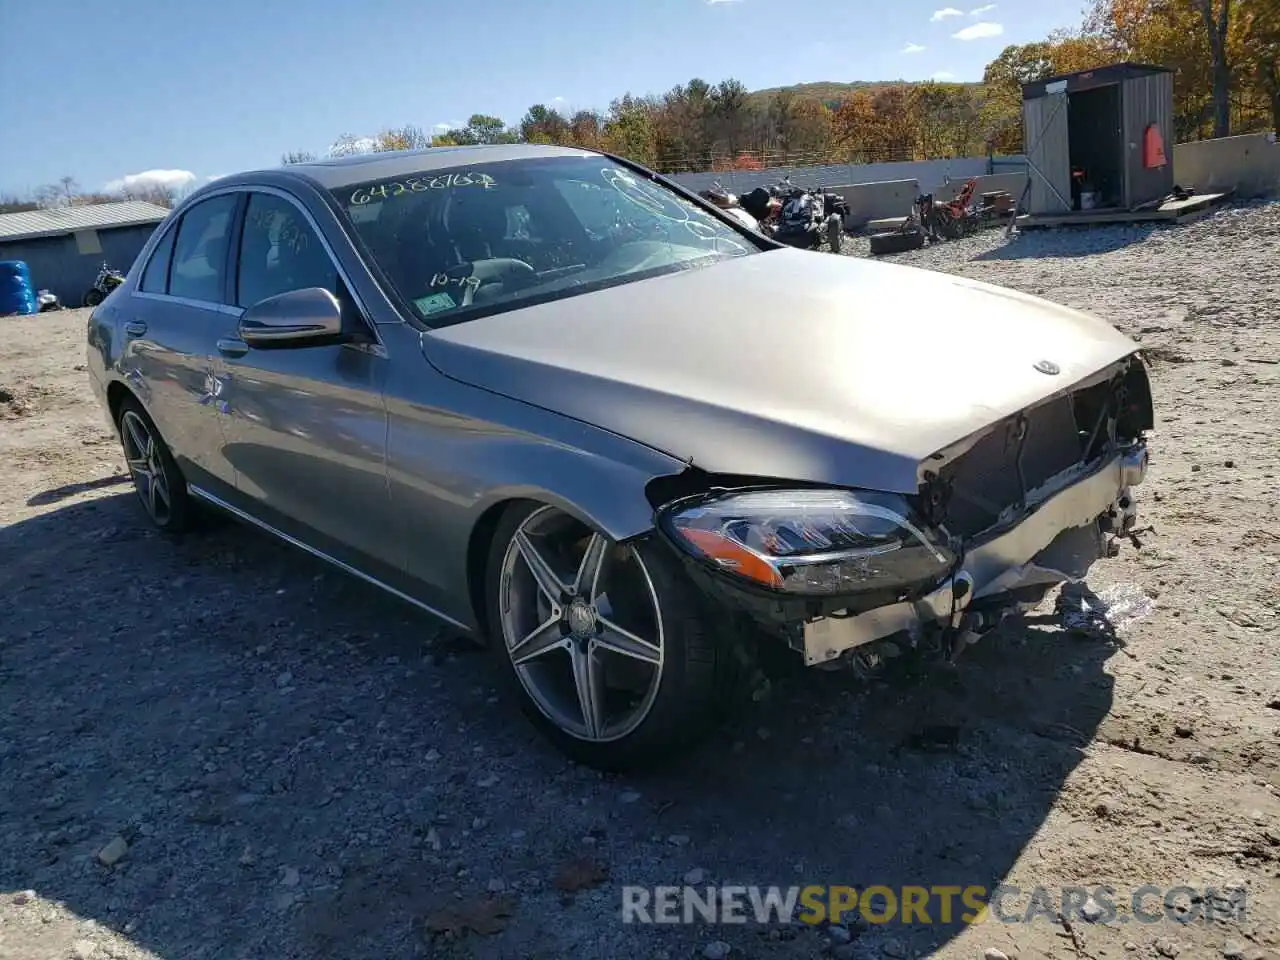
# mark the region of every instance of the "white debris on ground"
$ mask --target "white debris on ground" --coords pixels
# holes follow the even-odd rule
[[[1129,581],[1110,585],[1096,593],[1083,589],[1077,584],[1066,584],[1059,594],[1058,609],[1064,629],[1080,631],[1096,630],[1119,635],[1128,630],[1133,624],[1149,615],[1155,607],[1155,600],[1146,594],[1140,586]]]

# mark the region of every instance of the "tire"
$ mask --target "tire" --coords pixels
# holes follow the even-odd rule
[[[599,770],[619,772],[646,766],[689,748],[715,729],[744,688],[742,661],[716,631],[706,603],[667,548],[651,540],[620,546],[553,508],[530,502],[514,503],[501,518],[494,533],[486,568],[485,593],[490,643],[507,686],[530,721],[565,755],[577,762]],[[580,636],[572,609],[591,592],[590,607],[598,611],[608,605],[610,619],[592,623],[603,639],[621,615],[602,590],[598,601],[592,589],[563,604],[558,625],[556,609],[526,617],[525,623],[541,624],[528,637],[545,630],[547,653],[532,653],[529,662],[518,668],[511,647],[528,651],[541,641],[518,643],[512,637],[528,628],[511,629],[519,610],[532,595],[541,604],[547,592],[537,585],[517,536],[533,542],[535,525],[560,523],[578,531],[620,567],[594,579],[612,584],[619,597],[631,592],[616,576],[654,601],[654,618],[660,661],[642,699],[643,713],[632,727],[620,720],[612,736],[605,721],[596,735],[585,729],[590,723],[581,690],[573,645],[594,643],[588,636]],[[546,689],[562,669],[574,693],[564,692],[563,700],[577,703],[582,721],[574,730],[554,704],[546,705]],[[581,646],[576,657],[596,657],[602,677],[616,668],[623,676],[653,667],[644,661],[633,661],[606,649],[583,655]],[[620,691],[601,680],[600,702]],[[550,539],[535,546],[538,551],[547,552]],[[632,640],[654,632],[637,629]],[[644,588],[636,588],[643,572]]]
[[[881,255],[904,252],[921,248],[924,244],[924,234],[920,232],[912,232],[892,231],[870,235],[869,239],[870,251],[873,255]]]
[[[95,307],[101,303],[106,298],[98,288],[94,287],[87,291],[84,296],[82,301],[84,307]]]
[[[158,529],[171,534],[181,534],[190,528],[193,508],[183,475],[151,419],[137,400],[130,396],[122,401],[117,414],[117,429],[135,490],[149,519]]]
[[[843,234],[843,225],[839,214],[833,214],[827,219],[826,230],[826,239],[832,253],[841,253],[842,238]]]

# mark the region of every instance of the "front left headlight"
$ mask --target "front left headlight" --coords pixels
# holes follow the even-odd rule
[[[769,589],[801,595],[835,595],[882,590],[899,591],[940,580],[952,566],[955,558],[942,536],[916,523],[906,499],[898,495],[864,491],[801,489],[732,492],[674,505],[662,514],[659,522],[674,541],[694,556],[710,562],[723,571]]]

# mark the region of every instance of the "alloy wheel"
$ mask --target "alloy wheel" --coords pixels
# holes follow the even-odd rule
[[[172,495],[168,476],[161,453],[161,446],[149,424],[135,410],[125,410],[120,420],[122,444],[126,460],[137,492],[152,521],[161,527],[167,526],[172,516]]]
[[[638,552],[632,546],[617,544],[551,506],[535,510],[520,524],[505,550],[501,570],[499,606],[504,647],[519,681],[540,712],[560,730],[580,740],[599,743],[617,740],[636,730],[651,711],[663,675],[664,649],[661,610],[653,582]]]

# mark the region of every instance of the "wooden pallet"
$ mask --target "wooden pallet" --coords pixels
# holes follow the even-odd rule
[[[1231,191],[1220,193],[1196,194],[1184,200],[1168,200],[1155,207],[1135,210],[1103,209],[1080,211],[1058,214],[1020,215],[1016,221],[1017,227],[1029,229],[1062,226],[1146,222],[1185,223],[1207,215],[1215,207],[1230,197]]]

